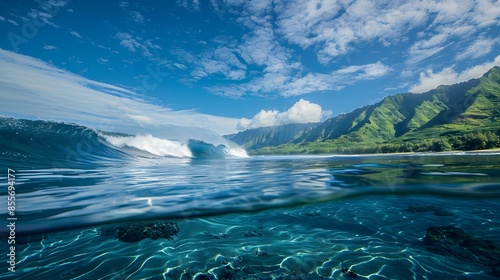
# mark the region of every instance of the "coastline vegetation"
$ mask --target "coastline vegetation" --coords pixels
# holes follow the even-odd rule
[[[477,132],[469,133],[459,136],[452,136],[435,138],[419,139],[406,139],[396,142],[379,143],[361,142],[354,142],[348,137],[343,137],[333,140],[294,144],[288,144],[272,147],[265,147],[261,149],[249,152],[253,155],[286,154],[330,154],[334,153],[345,154],[362,154],[385,153],[429,152],[458,151],[467,151],[500,148],[500,132],[495,133],[490,131],[486,132]]]
[[[277,154],[352,154],[420,152],[467,151],[500,148],[500,67],[494,67],[481,78],[449,86],[441,86],[428,92],[419,94],[406,93],[385,97],[382,101],[327,120],[315,127],[303,131],[286,143],[271,142],[281,133],[266,134],[255,139],[251,137],[239,144],[244,146],[251,155]],[[247,135],[251,132],[240,132]],[[265,143],[259,139],[266,139]]]

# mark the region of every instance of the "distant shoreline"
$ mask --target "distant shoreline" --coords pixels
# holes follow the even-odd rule
[[[482,149],[478,150],[464,151],[465,152],[483,152],[481,153],[485,152],[483,153],[494,152],[500,152],[500,148],[493,148],[489,149]]]
[[[500,153],[500,147],[488,149],[472,150],[464,150],[442,151],[438,152],[434,151],[429,151],[407,152],[381,153],[330,153],[326,154],[320,153],[301,153],[293,154],[295,153],[285,154],[259,154],[261,153],[253,154],[252,152],[248,152],[250,156],[294,156],[307,155],[311,156],[318,155],[318,156],[325,155],[340,155],[344,156],[355,155],[367,155],[365,156],[372,155],[406,155],[417,154],[415,155],[426,153],[438,154],[455,153],[496,153],[496,152]]]

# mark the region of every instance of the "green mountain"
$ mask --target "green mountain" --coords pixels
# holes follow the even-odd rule
[[[406,93],[385,97],[382,101],[327,120],[314,128],[307,131],[302,131],[293,136],[287,135],[288,142],[279,144],[281,141],[258,141],[254,139],[246,139],[246,143],[257,142],[261,145],[251,145],[245,146],[250,152],[256,154],[271,153],[276,154],[299,153],[332,153],[343,152],[347,153],[424,151],[429,150],[439,151],[455,149],[462,150],[499,147],[500,121],[500,67],[494,67],[481,78],[462,83],[449,86],[440,86],[433,90],[420,94]],[[279,128],[274,128],[275,133],[272,137],[280,138]]]
[[[251,129],[234,134],[226,135],[224,137],[238,144],[249,151],[259,149],[268,146],[276,146],[288,143],[293,141],[297,138],[307,133],[320,124],[321,123],[304,123],[302,124],[289,124],[280,126],[266,127]]]

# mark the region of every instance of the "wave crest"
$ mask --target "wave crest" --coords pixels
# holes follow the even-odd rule
[[[74,167],[88,164],[92,165],[109,161],[125,159],[130,156],[149,157],[198,158],[213,158],[248,157],[245,151],[237,145],[216,135],[212,135],[202,131],[198,131],[193,136],[200,140],[187,139],[188,129],[172,128],[168,133],[178,135],[182,140],[171,140],[147,134],[132,135],[99,131],[78,124],[47,121],[20,120],[12,118],[0,118],[0,147],[2,151],[0,155],[12,165],[19,163],[19,158],[24,158],[30,161],[32,165],[41,165]]]
[[[215,158],[238,157],[248,157],[244,149],[237,147],[228,148],[227,146],[222,144],[216,145],[199,140],[190,139],[185,143],[155,137],[150,134],[145,135],[127,136],[118,136],[102,135],[109,143],[118,148],[131,148],[146,152],[153,155],[160,156],[183,158]]]
[[[186,144],[183,144],[176,141],[172,141],[165,139],[154,137],[150,134],[146,135],[126,136],[109,136],[104,135],[104,138],[111,144],[116,147],[122,148],[126,147],[133,148],[140,150],[145,151],[153,155],[162,156],[179,157],[181,158],[186,157],[190,157],[194,156]]]

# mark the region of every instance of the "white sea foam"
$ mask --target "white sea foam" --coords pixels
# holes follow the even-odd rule
[[[136,148],[141,150],[146,151],[154,155],[164,156],[179,157],[192,157],[192,153],[186,144],[183,144],[179,142],[155,137],[150,134],[145,135],[141,135],[121,137],[117,136],[105,136],[106,140],[113,145],[119,147],[129,147]]]
[[[249,157],[246,151],[243,149],[239,147],[229,148],[229,154],[236,157],[240,157],[247,158]]]
[[[248,158],[248,156],[245,150],[235,144],[228,141],[226,143],[215,146],[214,144],[195,140],[190,140],[185,143],[178,141],[165,139],[156,137],[150,134],[140,135],[133,136],[117,136],[103,135],[104,138],[111,144],[116,147],[121,148],[127,147],[142,150],[154,155],[162,156],[183,158],[202,157],[223,157],[228,156]]]

